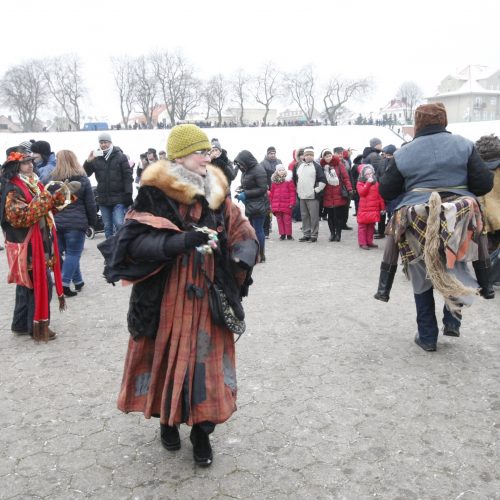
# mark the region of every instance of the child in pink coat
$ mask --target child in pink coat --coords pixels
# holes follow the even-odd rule
[[[380,213],[385,210],[385,203],[379,193],[379,184],[376,179],[373,166],[369,164],[363,164],[359,166],[360,174],[356,188],[359,195],[359,205],[357,213],[358,229],[358,242],[361,249],[368,250],[371,248],[377,248],[377,245],[373,243],[374,230],[376,222],[380,221]]]
[[[288,170],[283,164],[278,164],[274,173],[271,177],[271,186],[270,195],[271,209],[277,220],[280,240],[293,240],[292,233],[292,210],[296,201],[296,190],[295,185],[292,179],[292,171]]]

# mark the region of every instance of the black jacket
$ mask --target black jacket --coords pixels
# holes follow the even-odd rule
[[[235,162],[243,165],[241,180],[241,187],[246,196],[245,205],[245,213],[247,217],[266,215],[269,211],[270,207],[268,195],[267,175],[263,166],[259,164],[250,151],[242,150],[235,159]]]
[[[222,150],[221,155],[217,158],[212,159],[211,164],[219,168],[224,174],[228,182],[229,187],[236,176],[236,172],[231,162],[227,156],[226,150]]]
[[[56,223],[57,229],[66,231],[73,230],[84,231],[90,226],[95,227],[97,216],[95,199],[89,179],[85,176],[73,176],[68,180],[73,181],[77,181],[81,183],[81,189],[75,194],[78,200],[59,212],[54,210],[54,215]]]
[[[85,161],[83,166],[86,172],[89,177],[95,173],[97,184],[97,203],[104,206],[109,205],[124,204],[128,206],[132,204],[133,182],[133,175],[127,158],[119,147],[114,146],[111,155],[107,161],[104,156],[95,158],[92,162]]]

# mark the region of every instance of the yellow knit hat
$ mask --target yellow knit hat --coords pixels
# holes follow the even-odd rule
[[[167,149],[168,159],[172,160],[186,156],[198,150],[210,150],[212,146],[205,132],[197,126],[193,124],[182,124],[174,127],[171,131],[167,141]]]

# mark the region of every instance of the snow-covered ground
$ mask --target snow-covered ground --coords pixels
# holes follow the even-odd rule
[[[317,151],[318,156],[323,148],[340,146],[353,148],[353,157],[362,152],[372,137],[379,137],[384,145],[393,144],[398,148],[404,140],[388,128],[372,126],[319,126],[317,127],[277,127],[255,128],[219,128],[205,129],[209,139],[216,137],[232,159],[243,149],[250,150],[259,161],[263,159],[269,146],[277,147],[277,156],[287,165],[292,159],[292,151],[298,147],[313,146]],[[64,149],[73,150],[82,163],[91,151],[98,146],[97,139],[99,132],[86,132],[39,133],[22,133],[16,134],[0,133],[0,151],[4,151],[9,147],[29,139],[49,141],[54,152]],[[166,142],[169,130],[123,130],[110,132],[114,144],[118,146],[137,163],[140,155],[150,147],[160,150],[166,150]],[[500,121],[457,123],[448,125],[448,130],[475,141],[482,135],[494,133],[500,136]]]

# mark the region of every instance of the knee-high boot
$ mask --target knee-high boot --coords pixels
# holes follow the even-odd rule
[[[264,263],[266,260],[264,249],[261,248],[260,251],[260,263]]]
[[[388,302],[390,297],[390,291],[391,291],[395,275],[397,269],[397,265],[393,265],[382,262],[381,264],[378,288],[374,298],[381,301]]]
[[[490,263],[489,259],[485,261],[473,261],[473,265],[478,283],[480,287],[480,294],[483,298],[488,299],[493,299],[495,296],[495,291],[492,284],[490,280]]]

